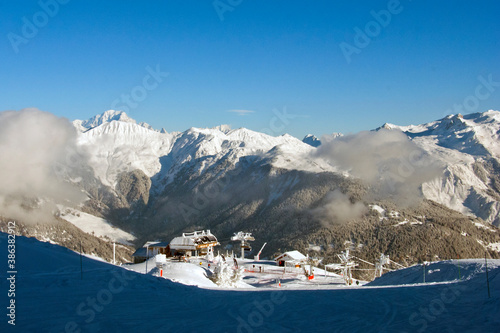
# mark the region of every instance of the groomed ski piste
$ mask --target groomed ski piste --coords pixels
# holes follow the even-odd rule
[[[315,268],[315,279],[310,280],[287,267],[288,272],[270,262],[237,261],[246,270],[242,280],[237,286],[217,286],[208,277],[213,269],[208,267],[208,262],[193,258],[188,262],[166,262],[160,270],[153,258],[146,263],[118,266],[83,256],[63,247],[24,237],[16,237],[15,326],[9,324],[7,291],[12,287],[12,280],[1,279],[4,313],[0,332],[258,332],[497,332],[500,324],[500,260],[488,260],[489,297],[484,258],[433,262],[425,267],[425,284],[423,265],[418,265],[388,273],[368,284],[345,286],[342,277]],[[2,277],[7,270],[7,234],[0,233],[0,247],[5,259],[2,263]],[[264,272],[255,270],[254,266],[264,266]]]

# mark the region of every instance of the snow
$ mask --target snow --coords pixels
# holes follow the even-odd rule
[[[80,274],[80,258],[78,254],[59,246],[20,236],[16,238],[16,331],[33,332],[72,332],[80,330],[84,332],[116,331],[189,332],[197,331],[212,332],[250,332],[347,331],[351,332],[412,331],[496,331],[500,322],[497,311],[500,304],[500,260],[488,260],[491,299],[487,296],[484,259],[436,262],[427,267],[426,283],[422,283],[423,271],[420,265],[388,273],[366,286],[340,287],[336,290],[321,290],[320,272],[315,272],[318,283],[313,290],[308,287],[301,290],[286,287],[286,274],[281,287],[274,282],[271,274],[265,288],[239,289],[206,289],[183,285],[153,275],[157,267],[153,264],[149,274],[142,274],[117,266],[83,257],[83,280]],[[0,237],[0,248],[5,259],[7,253],[7,235],[2,233]],[[4,317],[0,328],[2,332],[13,331]],[[192,272],[193,280],[203,276],[202,267]],[[0,283],[2,290],[9,290],[5,277]],[[182,268],[174,268],[172,274],[185,275]],[[461,279],[457,280],[459,263]],[[294,280],[297,287],[303,280]],[[4,305],[8,298],[4,292]],[[252,283],[253,276],[245,281]],[[184,264],[192,270],[192,264]],[[333,275],[325,279],[336,279]]]
[[[380,215],[379,220],[382,221],[385,219],[387,219],[386,214],[386,210],[379,206],[374,204],[370,205],[369,204],[370,209],[377,211],[379,215]]]
[[[385,286],[408,285],[418,285],[422,286],[426,283],[446,283],[455,282],[459,280],[469,281],[474,280],[479,276],[485,274],[485,259],[462,259],[460,260],[448,260],[428,263],[425,267],[425,283],[423,281],[424,267],[422,264],[412,266],[406,269],[394,271],[386,273],[372,282],[369,283],[365,286]],[[488,259],[488,268],[500,272],[500,259]]]
[[[315,251],[319,252],[323,250],[323,246],[320,245],[308,244],[307,250],[310,251]]]
[[[385,211],[386,210],[381,207],[377,205],[369,205],[370,208],[376,211],[381,215],[384,216],[385,212]]]
[[[136,122],[135,120],[128,117],[125,112],[121,111],[111,110],[107,110],[103,114],[97,115],[87,120],[77,120],[73,121],[73,124],[79,131],[84,132],[88,130],[103,124],[108,123],[112,121],[117,121],[133,123],[135,124]],[[140,123],[139,125],[147,128],[151,128],[148,124],[144,123]]]
[[[400,213],[396,211],[390,211],[389,214],[390,217],[395,218],[400,216]]]
[[[392,226],[395,226],[404,225],[408,223],[409,221],[408,220],[404,220],[404,221],[399,222],[396,224]]]
[[[423,184],[422,189],[425,197],[465,214],[480,216],[488,222],[496,224],[500,223],[499,210],[500,206],[496,198],[490,195],[489,180],[480,179],[474,169],[475,163],[494,158],[498,161],[500,157],[500,112],[491,110],[486,112],[466,115],[451,115],[437,121],[417,126],[403,126],[389,125],[390,128],[399,129],[406,133],[412,140],[416,144],[438,161],[447,166],[444,172],[440,178]]]
[[[86,121],[74,120],[74,126],[80,130],[78,143],[91,155],[90,164],[96,176],[106,185],[115,187],[117,175],[121,172],[139,169],[154,180],[163,180],[153,191],[161,192],[162,188],[175,179],[177,173],[184,167],[190,167],[194,175],[200,175],[220,163],[229,163],[235,165],[243,158],[263,159],[276,168],[316,173],[327,172],[340,172],[337,166],[314,154],[316,148],[287,134],[276,137],[243,128],[233,129],[225,125],[212,128],[191,128],[183,132],[166,133],[156,131],[146,124],[141,125],[121,111],[111,110]],[[420,125],[399,126],[385,123],[384,128],[403,131],[413,142],[438,162],[446,166],[442,176],[422,185],[422,190],[425,197],[467,215],[476,215],[497,226],[500,222],[500,203],[492,194],[489,181],[480,178],[474,168],[476,163],[493,158],[500,160],[500,112],[491,110],[486,112],[467,115],[451,115],[439,120]],[[267,204],[280,199],[283,192],[277,190],[269,196]],[[309,141],[314,136],[305,136]]]
[[[294,261],[299,262],[304,260],[307,258],[303,254],[296,250],[292,250],[294,251],[289,251],[282,254],[275,259],[275,261],[281,261],[279,260],[290,261]]]
[[[104,219],[80,211],[72,208],[59,206],[60,214],[61,218],[71,223],[86,233],[92,234],[98,237],[109,238],[111,241],[127,245],[133,245],[132,243],[136,238],[136,237],[112,225]]]
[[[487,245],[487,248],[494,251],[499,252],[500,252],[500,242],[496,242],[498,243],[491,243]]]
[[[208,279],[208,274],[207,269],[202,267],[201,265],[197,265],[194,261],[191,263],[175,261],[168,261],[160,266],[163,271],[163,277],[172,281],[181,283],[185,285],[195,286],[203,288],[217,288],[217,285]],[[127,265],[127,268],[136,272],[145,274],[147,265],[147,273],[157,276],[160,276],[160,268],[156,267],[156,261],[154,256],[148,260],[147,264],[144,262],[139,264]]]
[[[86,131],[79,133],[79,145],[91,153],[90,164],[96,176],[106,185],[114,187],[116,183],[116,177],[120,172],[141,169],[149,178],[160,174],[171,181],[182,165],[187,163],[191,163],[197,159],[206,158],[203,163],[196,163],[196,171],[200,174],[212,165],[220,162],[223,157],[229,157],[231,162],[235,165],[241,157],[252,156],[260,156],[268,159],[275,167],[291,170],[300,170],[314,172],[335,171],[335,168],[322,159],[313,157],[311,153],[315,148],[287,134],[276,137],[242,128],[232,130],[227,126],[221,126],[213,128],[191,128],[182,133],[162,133],[154,130],[147,126],[139,126],[135,120],[128,118],[125,113],[109,112],[86,121],[79,120],[74,122],[75,127],[79,128],[84,125]],[[172,163],[162,170],[161,157],[167,157]]]
[[[478,222],[472,221],[470,222],[478,228],[481,229],[483,229],[487,230],[491,232],[496,232],[497,230],[491,228],[486,225],[480,223]]]
[[[404,225],[410,223],[410,225],[423,225],[423,222],[419,221],[414,221],[410,222],[410,221],[406,219],[402,221],[397,223],[398,224],[392,225],[398,227],[396,226]]]
[[[173,141],[178,134],[165,134],[154,131],[130,122],[112,121],[101,125],[79,134],[78,143],[88,151],[91,152],[91,157],[89,162],[94,171],[95,175],[106,185],[115,186],[116,182],[116,178],[119,173],[125,171],[131,171],[137,169],[142,170],[149,178],[158,173],[161,169],[160,157],[168,154],[172,147]]]

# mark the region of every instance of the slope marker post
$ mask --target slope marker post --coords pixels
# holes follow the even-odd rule
[[[490,291],[489,280],[488,273],[487,258],[486,251],[485,253],[485,260],[486,276],[487,288],[488,294],[488,298],[492,297],[490,295]]]
[[[83,267],[82,252],[82,244],[80,240],[80,260],[81,276],[81,280],[83,280]]]

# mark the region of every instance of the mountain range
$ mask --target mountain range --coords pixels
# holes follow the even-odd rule
[[[111,110],[87,120],[74,120],[73,125],[77,132],[78,154],[86,157],[81,166],[70,168],[65,177],[85,193],[86,200],[73,210],[101,218],[136,237],[136,247],[147,240],[159,239],[168,241],[181,232],[209,229],[216,234],[224,248],[231,249],[230,236],[238,231],[252,232],[256,238],[255,246],[268,242],[264,256],[289,249],[297,249],[330,258],[348,245],[367,258],[383,251],[408,263],[423,260],[432,255],[444,259],[458,255],[479,256],[487,250],[494,258],[499,256],[500,192],[500,112],[494,111],[464,115],[451,115],[439,120],[416,126],[399,126],[387,123],[375,130],[352,135],[333,134],[319,139],[309,134],[302,141],[287,134],[275,137],[243,128],[233,129],[226,125],[210,128],[191,128],[183,132],[168,133],[132,119],[123,112]]]

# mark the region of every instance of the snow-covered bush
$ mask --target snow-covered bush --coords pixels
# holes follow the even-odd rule
[[[225,259],[220,256],[215,258],[214,262],[216,262],[216,266],[214,270],[214,274],[212,275],[211,280],[219,286],[222,287],[237,287],[237,284],[242,280],[243,276],[244,268],[238,268],[229,266],[225,260]]]

